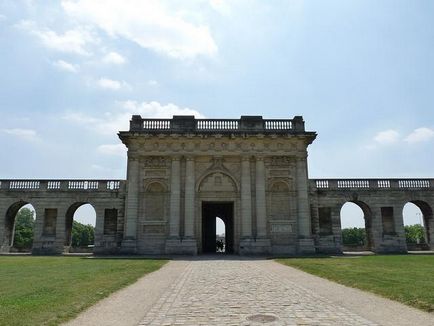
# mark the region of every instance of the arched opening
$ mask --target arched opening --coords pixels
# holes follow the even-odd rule
[[[350,202],[346,202],[342,207],[340,213],[342,240],[342,245],[343,251],[371,251],[373,248],[372,223],[372,214],[368,205],[360,201],[352,201]]]
[[[34,227],[36,215],[34,207],[29,203],[21,201],[10,206],[6,213],[5,224],[5,231],[4,246],[6,250],[12,252],[30,252],[32,248],[34,235]]]
[[[64,252],[92,252],[93,250],[96,219],[96,212],[92,205],[88,203],[80,202],[71,205],[67,211],[65,221],[65,233]]]
[[[403,219],[405,231],[407,246],[408,250],[430,250],[431,236],[430,227],[433,216],[431,207],[425,202],[421,201],[412,201],[405,204],[403,208]]]
[[[216,252],[221,253],[225,253],[226,249],[226,228],[225,223],[220,217],[216,217]]]
[[[202,202],[202,253],[216,253],[223,252],[227,254],[230,254],[234,252],[234,229],[233,231],[234,223],[233,214],[234,210],[234,206],[233,202]],[[221,238],[222,230],[221,225],[223,224],[224,239],[223,246],[221,249],[217,247],[217,241]]]

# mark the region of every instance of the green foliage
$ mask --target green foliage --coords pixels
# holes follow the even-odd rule
[[[34,226],[35,221],[34,216],[34,211],[24,207],[24,208],[20,209],[17,214],[15,220],[15,229],[13,246],[19,250],[30,250],[33,242]]]
[[[342,240],[344,245],[348,245],[361,246],[365,245],[367,243],[366,232],[364,228],[359,228],[353,227],[355,228],[348,228],[342,229]]]
[[[425,238],[425,232],[424,227],[419,224],[414,224],[416,225],[409,225],[405,226],[405,230],[406,238],[407,243],[417,244],[418,243],[426,243]]]
[[[72,230],[72,247],[86,247],[89,245],[93,245],[94,243],[94,227],[91,225],[85,225],[76,221],[73,221]]]
[[[306,272],[349,286],[372,292],[393,300],[399,301],[405,304],[430,312],[434,312],[434,279],[432,275],[434,268],[434,255],[376,255],[374,256],[363,256],[355,259],[346,257],[336,258],[317,258],[283,259],[278,262],[298,268]]]

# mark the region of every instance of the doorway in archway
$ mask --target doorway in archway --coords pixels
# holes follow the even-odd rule
[[[222,252],[223,250],[218,250],[217,244],[217,240],[222,241],[223,245],[224,252],[229,254],[234,252],[234,237],[233,224],[234,226],[233,215],[234,207],[233,202],[202,202],[202,253],[211,253]],[[217,218],[221,219],[224,224],[224,238],[221,234],[221,230],[219,230],[220,235],[217,239]]]

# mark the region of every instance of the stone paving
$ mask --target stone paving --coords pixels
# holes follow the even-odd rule
[[[192,260],[178,278],[146,314],[140,325],[271,325],[377,325],[370,321],[301,285],[292,282],[290,278],[283,277],[268,265],[254,260]]]

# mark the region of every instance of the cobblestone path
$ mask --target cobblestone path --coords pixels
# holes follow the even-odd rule
[[[148,312],[140,325],[270,325],[377,325],[338,305],[332,301],[315,293],[308,289],[291,281],[290,277],[282,277],[282,274],[270,267],[271,262],[250,260],[200,260],[192,261],[171,286],[160,298]]]

